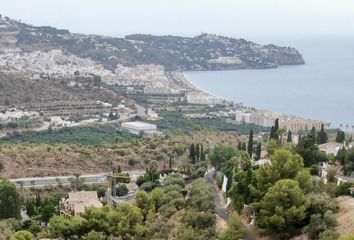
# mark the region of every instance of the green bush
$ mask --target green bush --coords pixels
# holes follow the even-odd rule
[[[129,191],[129,190],[126,185],[127,184],[121,183],[117,185],[116,190],[116,195],[120,197],[123,196],[127,195]]]

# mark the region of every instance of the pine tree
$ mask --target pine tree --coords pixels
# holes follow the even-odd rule
[[[248,147],[247,150],[250,157],[252,160],[253,146],[253,131],[251,128],[249,135]]]
[[[256,154],[255,159],[258,160],[261,158],[261,143],[258,143],[256,150]]]
[[[287,140],[288,143],[291,143],[292,141],[292,133],[289,129],[288,131]]]

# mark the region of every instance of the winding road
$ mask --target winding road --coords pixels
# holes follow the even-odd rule
[[[208,184],[212,189],[214,196],[214,202],[217,215],[221,217],[223,220],[227,221],[229,217],[229,212],[223,204],[221,199],[220,198],[218,191],[214,183],[213,176],[214,171],[211,171],[207,173],[204,178],[205,178]]]

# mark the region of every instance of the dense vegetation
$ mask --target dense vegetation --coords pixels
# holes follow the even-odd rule
[[[214,197],[209,187],[203,179],[198,179],[187,187],[180,174],[170,174],[164,181],[164,189],[156,188],[150,192],[140,191],[136,195],[134,204],[127,203],[116,206],[107,205],[99,209],[91,208],[87,209],[80,219],[57,216],[59,195],[52,193],[50,197],[40,198],[38,192],[34,190],[35,198],[26,200],[26,210],[33,219],[21,223],[15,218],[19,218],[18,212],[11,210],[6,215],[0,217],[7,220],[0,220],[0,238],[5,239],[12,235],[12,239],[33,239],[33,236],[42,237],[49,237],[69,239],[106,239],[110,236],[122,239],[216,239],[215,225],[216,221],[214,213]],[[19,200],[19,197],[14,185],[2,180],[0,187],[15,189],[15,191],[7,196]],[[43,228],[38,225],[38,220],[45,223],[49,222],[49,226]],[[20,205],[15,207],[15,211],[19,211]],[[23,235],[29,238],[19,238]]]
[[[169,111],[160,111],[161,120],[156,121],[157,126],[162,130],[172,131],[173,132],[178,129],[182,129],[186,131],[196,130],[204,128],[211,128],[216,129],[222,131],[232,131],[237,132],[241,134],[248,134],[251,129],[255,129],[255,132],[264,131],[268,128],[261,127],[253,124],[240,124],[242,125],[236,124],[226,123],[224,119],[220,118],[206,119],[192,119],[184,118],[182,112],[176,111],[173,112]]]
[[[60,129],[56,130],[51,130],[38,132],[30,131],[21,133],[17,132],[9,134],[5,137],[0,139],[0,143],[18,143],[22,142],[33,143],[42,144],[40,143],[52,144],[56,144],[63,143],[68,144],[91,145],[97,145],[107,143],[114,144],[117,140],[117,138],[121,138],[128,141],[139,138],[138,136],[131,134],[127,132],[117,132],[117,126],[104,124],[100,126],[67,127],[64,127]]]

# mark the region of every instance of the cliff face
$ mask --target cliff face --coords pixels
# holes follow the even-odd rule
[[[51,27],[36,27],[6,18],[0,20],[0,50],[15,48],[19,49],[23,52],[30,52],[37,51],[44,52],[55,49],[60,49],[65,54],[74,55],[80,58],[89,58],[99,64],[108,70],[113,71],[120,65],[131,67],[142,64],[148,64],[163,65],[167,71],[202,70],[219,70],[249,68],[273,68],[280,65],[299,64],[304,64],[304,60],[298,51],[294,48],[280,47],[273,45],[268,45],[264,46],[241,39],[236,39],[207,34],[203,34],[192,38],[187,37],[140,35],[131,35],[124,38],[115,38],[92,35],[73,34],[66,30],[62,30]]]

